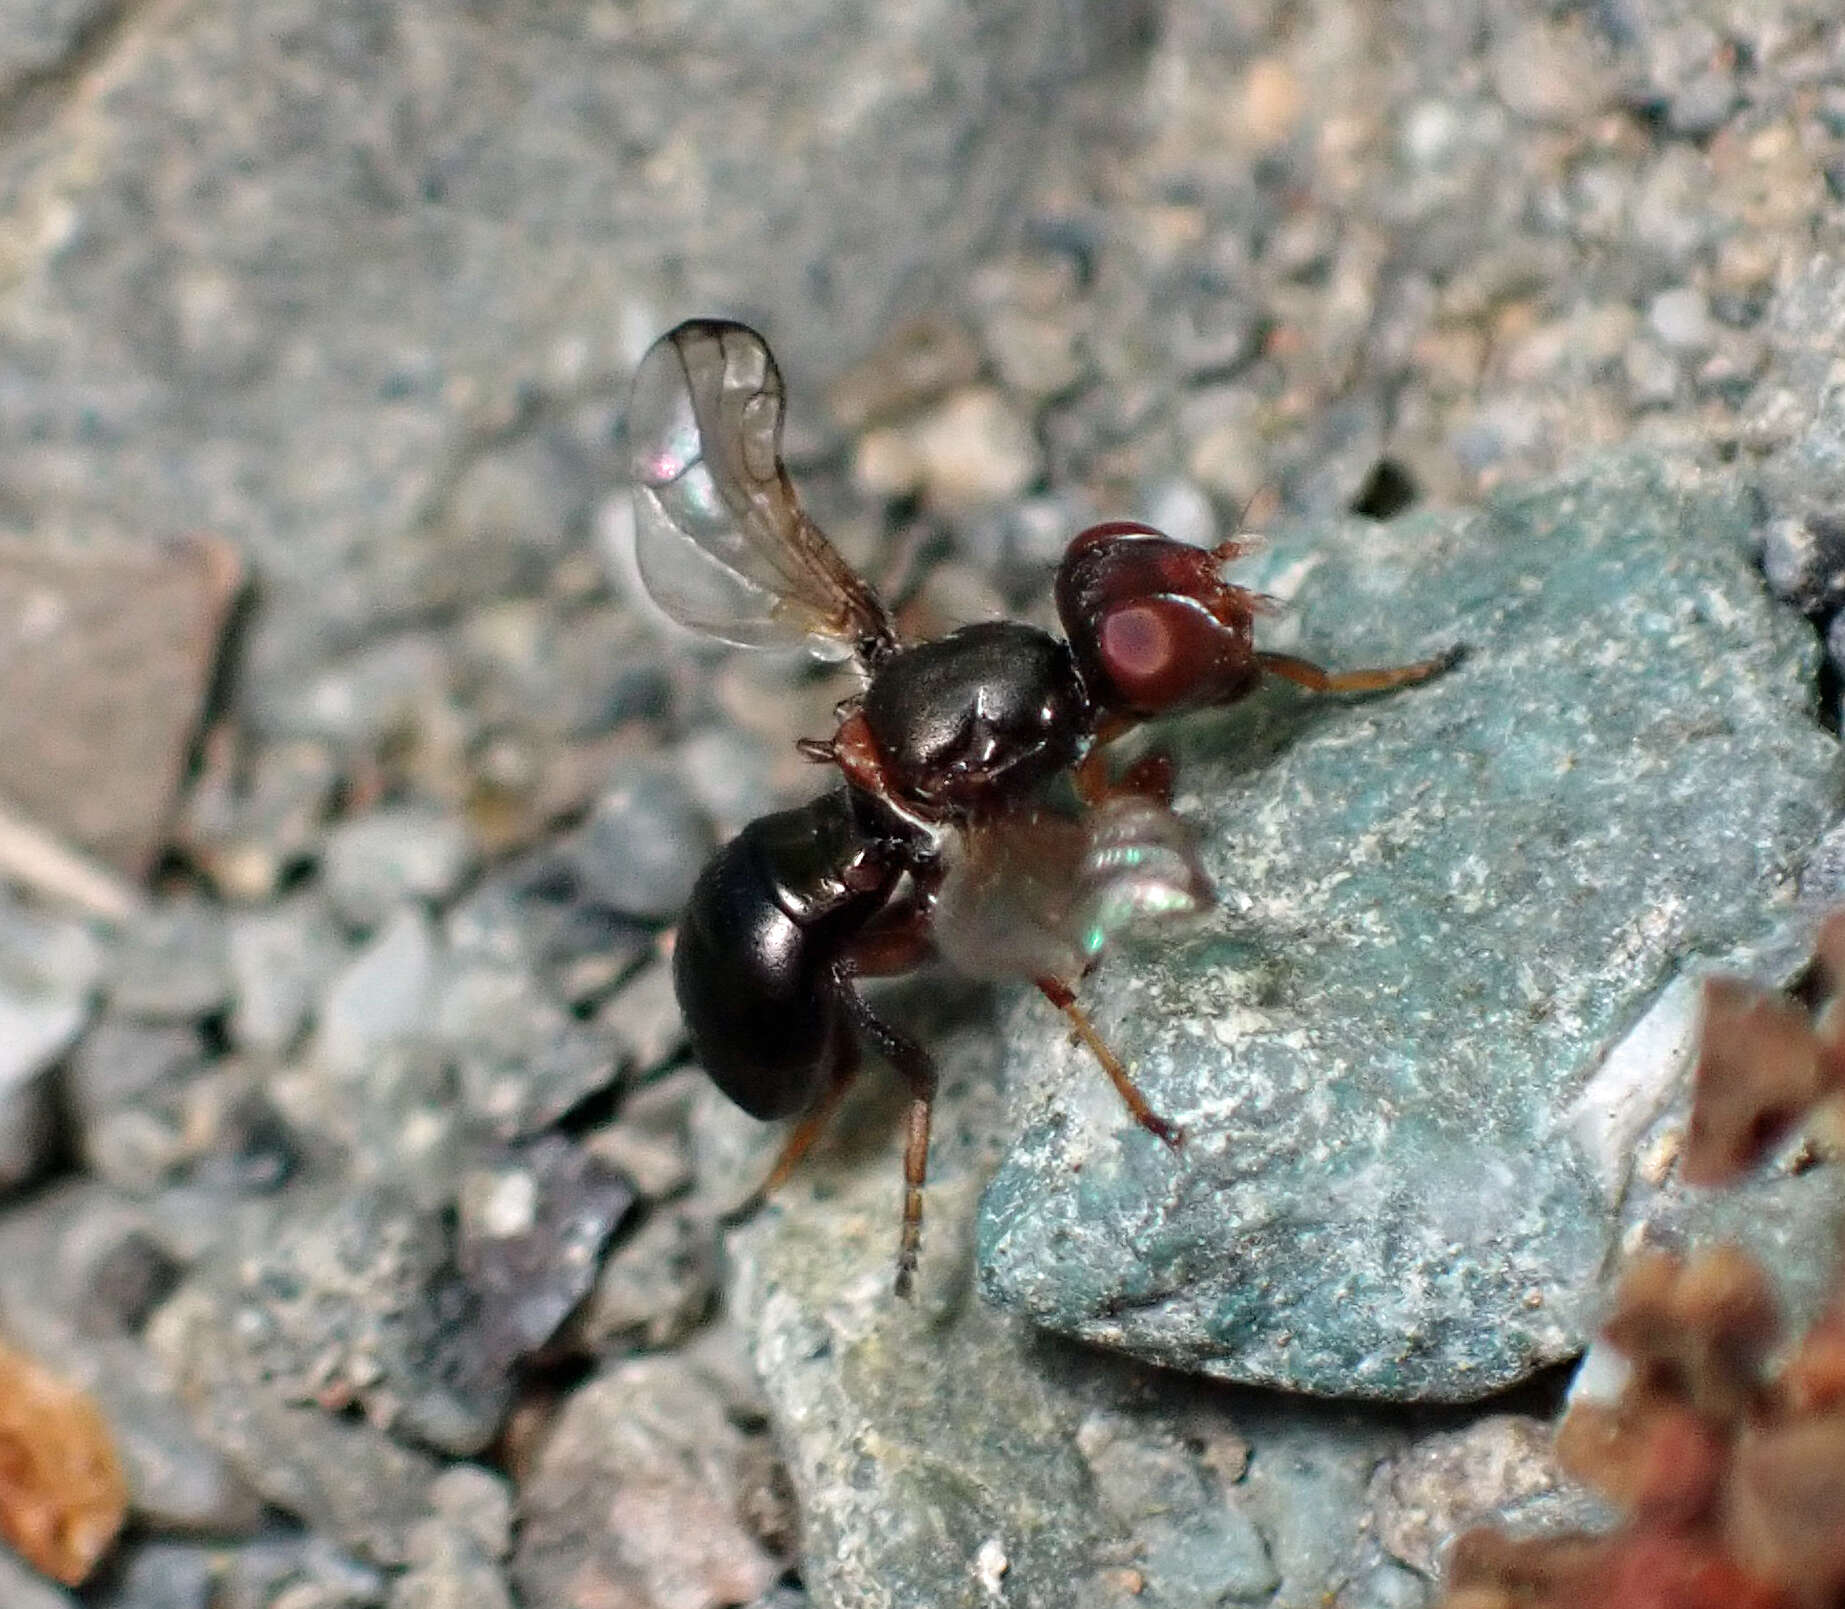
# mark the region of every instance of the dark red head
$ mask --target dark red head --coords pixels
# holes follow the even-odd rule
[[[1180,543],[1145,525],[1122,521],[1094,525],[1074,538],[1059,567],[1054,588],[1057,608],[1070,647],[1093,700],[1107,710],[1143,718],[1231,701],[1249,692],[1260,677],[1252,636],[1257,595],[1224,581],[1219,572],[1228,554]]]

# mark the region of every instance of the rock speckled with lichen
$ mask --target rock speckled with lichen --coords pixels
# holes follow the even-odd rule
[[[1451,1417],[1389,1405],[1324,1404],[1183,1377],[1047,1335],[981,1301],[973,1285],[973,1221],[979,1189],[995,1161],[998,1044],[976,1003],[907,993],[892,1008],[932,1019],[941,1072],[923,1265],[913,1306],[889,1294],[900,1194],[890,1092],[868,1088],[809,1170],[735,1239],[735,1303],[804,1518],[802,1575],[818,1609],[1069,1609],[1174,1609],[1247,1604],[1274,1609],[1425,1609],[1429,1558],[1451,1535],[1446,1512],[1419,1518],[1411,1570],[1380,1542],[1386,1519],[1402,1525],[1404,1502],[1390,1478],[1399,1461],[1419,1470],[1453,1439]],[[713,1103],[701,1122],[706,1174],[726,1178],[741,1168],[756,1126]],[[1524,1479],[1484,1489],[1466,1521],[1559,1498],[1545,1480]]]
[[[1083,1056],[1034,1018],[1019,1020],[1009,1069],[1018,1137],[982,1203],[978,1261],[982,1292],[1047,1328],[1227,1379],[1319,1393],[1406,1399],[1477,1398],[1579,1350],[1592,1319],[1596,1277],[1615,1240],[1619,1186],[1595,1166],[1596,1131],[1574,1104],[1604,1054],[1676,973],[1720,955],[1771,925],[1799,859],[1828,823],[1840,787],[1836,745],[1812,716],[1813,633],[1769,601],[1744,557],[1752,505],[1731,486],[1619,459],[1488,504],[1482,514],[1331,531],[1273,548],[1256,582],[1292,598],[1300,651],[1333,665],[1401,661],[1466,641],[1472,655],[1437,683],[1366,701],[1327,701],[1272,686],[1236,710],[1178,726],[1182,809],[1201,824],[1222,904],[1200,932],[1103,966],[1083,991],[1104,1032],[1130,1060],[1155,1105],[1189,1130],[1178,1156],[1135,1128]]]

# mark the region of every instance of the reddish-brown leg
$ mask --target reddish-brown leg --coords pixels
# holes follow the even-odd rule
[[[837,977],[857,1028],[897,1070],[911,1090],[904,1158],[904,1199],[894,1289],[899,1298],[910,1299],[919,1258],[932,1110],[937,1078],[933,1061],[919,1045],[873,1013],[851,983],[849,971],[842,966]]]
[[[1458,646],[1440,655],[1407,665],[1331,672],[1311,662],[1291,655],[1263,652],[1255,656],[1262,669],[1316,692],[1329,693],[1360,693],[1381,691],[1418,684],[1454,667],[1464,655],[1464,649]]]
[[[854,939],[848,948],[846,960],[850,975],[857,977],[894,977],[914,970],[932,958],[934,951],[929,935],[927,911],[920,906],[899,904]]]
[[[1105,748],[1137,724],[1132,718],[1116,714],[1105,716],[1098,729],[1094,743],[1071,774],[1075,790],[1082,803],[1093,808],[1112,798],[1128,795],[1150,798],[1158,803],[1170,805],[1174,786],[1174,767],[1170,756],[1163,751],[1152,751],[1132,763],[1119,777],[1110,776]]]
[[[1034,980],[1041,991],[1068,1019],[1077,1035],[1099,1062],[1136,1122],[1171,1148],[1180,1148],[1184,1137],[1182,1128],[1155,1113],[1122,1064],[1078,1005],[1071,990],[1055,978],[1041,976]]]
[[[1153,750],[1134,761],[1113,783],[1109,792],[1116,797],[1124,795],[1150,799],[1160,805],[1171,806],[1175,784],[1175,766],[1170,754],[1162,750]]]
[[[724,1214],[721,1221],[728,1226],[746,1221],[762,1208],[773,1193],[783,1185],[811,1150],[837,1111],[857,1070],[858,1060],[855,1043],[849,1047],[832,1079],[811,1108],[800,1118],[789,1132],[772,1166],[756,1189],[739,1204]]]
[[[919,1263],[923,1210],[923,1191],[925,1186],[932,1117],[933,1086],[927,1093],[913,1096],[909,1107],[904,1162],[905,1189],[896,1272],[893,1283],[894,1294],[906,1300],[912,1297],[915,1272]]]
[[[834,1077],[812,1107],[796,1121],[769,1171],[758,1188],[722,1218],[726,1224],[739,1223],[754,1215],[787,1180],[810,1152],[837,1111],[858,1069],[857,1042],[849,1037]],[[858,936],[839,969],[839,977],[890,976],[913,970],[929,957],[926,923],[923,912],[912,908]],[[864,1009],[849,981],[845,984],[856,1017]]]

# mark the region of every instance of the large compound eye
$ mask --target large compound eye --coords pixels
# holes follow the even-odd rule
[[[1223,653],[1224,627],[1191,597],[1163,594],[1122,603],[1106,611],[1098,624],[1094,645],[1119,704],[1147,711],[1160,711],[1185,701],[1194,693],[1201,674],[1207,674]]]
[[[1176,649],[1174,633],[1167,621],[1169,599],[1135,603],[1115,608],[1104,617],[1098,636],[1098,647],[1112,678],[1122,687],[1139,687],[1169,673]]]

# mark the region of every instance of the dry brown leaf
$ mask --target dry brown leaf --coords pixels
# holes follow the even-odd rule
[[[107,1422],[90,1397],[54,1376],[27,1355],[0,1341],[0,1533],[34,1568],[73,1587],[83,1581],[112,1543],[125,1519],[128,1492]]]

